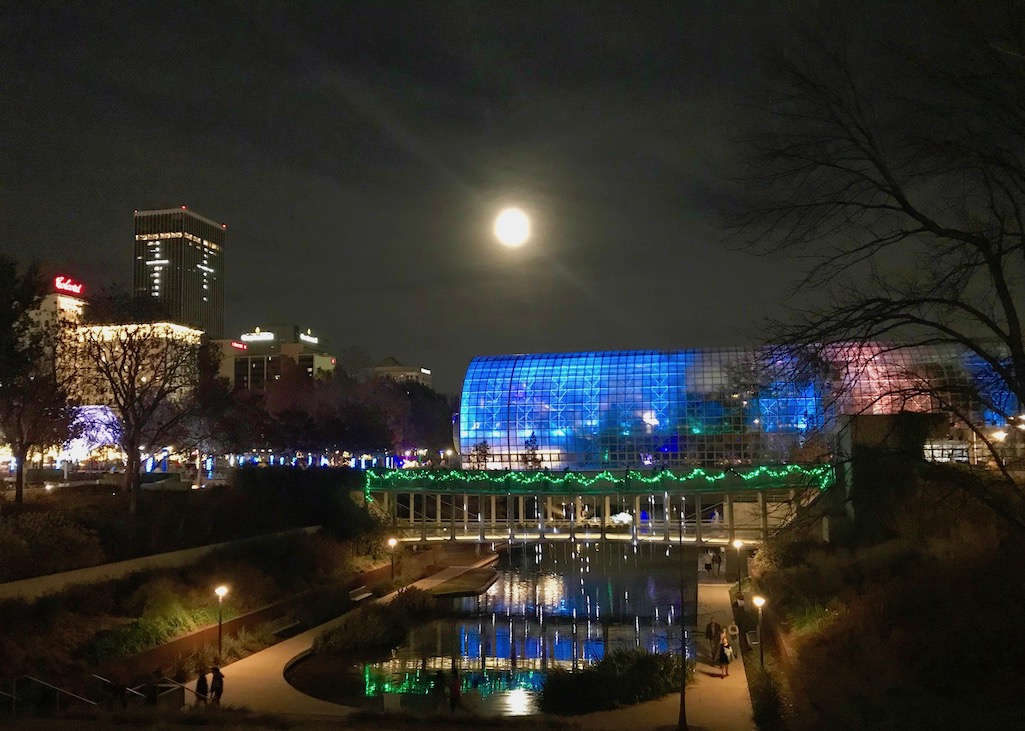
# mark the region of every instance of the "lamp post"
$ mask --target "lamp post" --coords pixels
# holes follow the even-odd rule
[[[766,599],[759,595],[753,596],[753,601],[758,610],[758,630],[757,628],[760,657],[760,666],[764,671],[764,647],[762,635],[762,614],[763,607],[766,603]]]
[[[395,549],[398,542],[396,538],[393,537],[388,539],[387,543],[389,547],[390,551],[391,561],[391,579],[394,580],[395,578]]]
[[[742,592],[742,574],[741,551],[743,543],[740,539],[735,539],[732,545],[736,548],[737,552],[738,570],[737,569],[738,577],[738,592]]]
[[[216,587],[215,592],[218,598],[218,661],[220,662],[222,651],[223,607],[223,598],[228,592],[228,587],[223,585]]]

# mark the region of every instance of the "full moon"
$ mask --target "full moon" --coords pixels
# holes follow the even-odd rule
[[[530,219],[523,211],[517,208],[509,208],[502,211],[495,220],[494,233],[500,244],[511,247],[518,247],[527,241],[530,235]]]

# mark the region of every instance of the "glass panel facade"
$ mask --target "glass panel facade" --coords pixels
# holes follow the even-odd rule
[[[922,378],[951,384],[952,395],[967,383],[979,384],[983,369],[957,350],[947,346],[900,348],[869,344],[833,345],[816,354],[819,364],[811,369],[805,356],[800,365],[773,349],[702,349],[667,351],[613,351],[476,357],[470,364],[463,385],[459,422],[459,444],[465,466],[494,469],[524,469],[539,457],[543,468],[592,470],[621,468],[744,465],[813,460],[827,451],[840,414],[941,410],[945,406],[921,389]],[[1011,412],[974,403],[968,406],[980,419],[995,420]],[[1006,390],[991,399],[1006,402]]]

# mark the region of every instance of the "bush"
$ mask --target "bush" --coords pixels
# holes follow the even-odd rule
[[[431,592],[414,587],[408,587],[399,590],[389,606],[399,622],[407,626],[433,618],[437,613],[437,601]]]
[[[0,582],[5,582],[95,565],[104,562],[105,556],[96,535],[63,513],[56,511],[41,512],[26,512],[7,518],[0,523]]]
[[[682,671],[680,656],[673,654],[652,654],[642,650],[612,650],[600,661],[584,669],[573,672],[558,670],[549,672],[545,679],[539,699],[539,707],[543,712],[564,715],[579,714],[612,709],[662,697],[670,693],[679,692]],[[693,676],[693,663],[687,663],[687,670],[689,683]]]
[[[342,616],[337,626],[329,632],[318,637],[314,643],[314,651],[319,652],[332,651],[357,653],[394,648],[405,640],[410,626],[398,622],[400,615],[387,605],[369,604],[358,608]]]

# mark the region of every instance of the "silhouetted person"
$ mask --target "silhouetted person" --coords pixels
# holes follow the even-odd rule
[[[205,667],[200,667],[200,673],[197,679],[195,690],[196,696],[196,701],[198,705],[204,705],[207,703],[210,690],[207,679]]]
[[[709,644],[709,650],[713,663],[716,661],[718,648],[720,643],[720,638],[723,632],[723,628],[713,617],[707,625],[705,634]]]
[[[433,679],[431,691],[434,699],[434,710],[436,711],[440,708],[446,692],[445,687],[445,679],[442,670],[437,670]]]
[[[212,671],[212,680],[210,686],[210,693],[212,701],[215,705],[219,705],[224,689],[224,677],[219,668],[215,666]]]
[[[714,574],[717,578],[719,576],[722,564],[722,555],[718,552],[712,553],[712,563]]]
[[[457,669],[453,668],[451,673],[449,697],[450,708],[451,712],[462,708],[461,697],[461,680]]]

